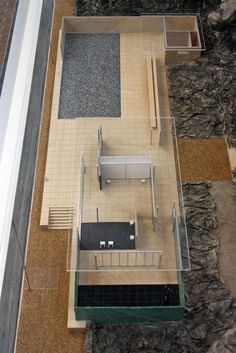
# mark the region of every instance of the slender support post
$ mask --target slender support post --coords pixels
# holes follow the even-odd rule
[[[159,258],[158,269],[162,268],[161,267],[162,257],[163,253],[161,251],[159,254]]]
[[[97,130],[98,138],[98,142],[99,148],[101,144],[100,135],[100,129]]]
[[[99,217],[98,208],[96,208],[96,216],[97,224],[99,221]]]
[[[94,264],[95,270],[98,270],[97,261],[97,255],[98,254],[94,253]]]
[[[102,190],[102,178],[103,177],[99,176],[99,186],[101,192]]]
[[[155,180],[155,169],[156,169],[154,165],[153,167],[153,183]]]

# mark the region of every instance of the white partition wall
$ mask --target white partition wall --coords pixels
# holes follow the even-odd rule
[[[150,179],[151,173],[151,163],[152,161],[150,156],[132,156],[128,157],[128,156],[124,157],[120,156],[101,156],[100,159],[100,165],[101,169],[102,179]]]

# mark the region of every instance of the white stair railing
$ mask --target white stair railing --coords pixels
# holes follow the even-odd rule
[[[116,267],[120,268],[149,267],[155,267],[159,269],[161,268],[162,259],[163,255],[163,251],[143,251],[129,250],[131,251],[123,250],[110,250],[93,252],[94,264],[95,269],[97,270],[100,268],[112,268]]]

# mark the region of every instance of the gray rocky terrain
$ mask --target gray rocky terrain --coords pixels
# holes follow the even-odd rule
[[[234,328],[229,330],[228,330],[221,339],[215,342],[209,350],[208,353],[232,353],[236,352],[236,328]]]
[[[236,141],[236,52],[229,48],[222,48],[225,44],[221,37],[219,45],[193,63],[177,65],[170,65],[168,70],[169,90],[170,103],[172,115],[176,117],[176,125],[178,137],[189,137],[206,138],[227,136],[228,144],[236,147]]]
[[[202,54],[201,58],[193,63],[178,65],[170,65],[168,71],[170,103],[172,115],[176,117],[177,133],[179,137],[192,137],[205,138],[226,136],[229,145],[236,147],[236,49],[236,0],[223,0],[220,6],[208,13],[205,26],[205,35],[210,32],[214,38],[214,45],[211,47],[206,46],[206,52]]]

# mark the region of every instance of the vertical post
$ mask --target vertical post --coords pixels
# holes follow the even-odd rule
[[[99,221],[99,217],[98,208],[96,208],[96,218],[97,224]]]
[[[150,131],[150,145],[152,145],[153,139],[153,128],[151,128]]]
[[[159,258],[158,269],[162,268],[161,267],[162,257],[163,253],[161,251],[159,254]]]
[[[99,149],[98,154],[98,158],[97,173],[98,179],[100,191],[102,190],[102,177],[101,162],[100,158],[101,154],[101,152]]]
[[[101,124],[99,128],[100,138],[100,152],[102,156],[103,154],[103,136],[102,131],[102,127]]]
[[[155,192],[154,179],[155,167],[151,165],[150,168],[150,179],[151,189],[152,207],[152,218],[153,232],[157,232],[156,226],[157,218],[156,212],[155,199]]]
[[[155,180],[155,166],[153,166],[153,183]]]
[[[100,149],[100,129],[97,130],[98,138],[98,143]]]
[[[98,270],[97,261],[97,255],[98,254],[94,253],[94,264],[95,270]]]
[[[99,186],[101,192],[102,190],[102,178],[103,177],[99,176]]]

